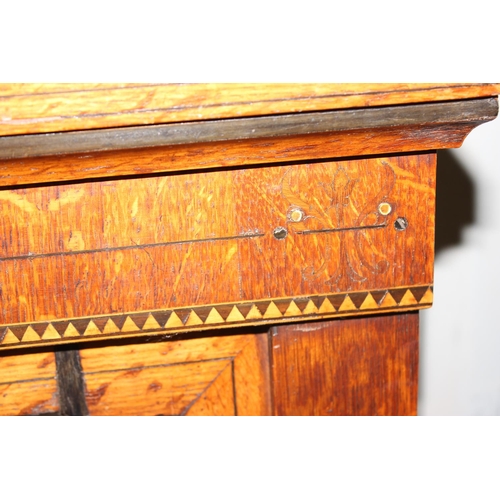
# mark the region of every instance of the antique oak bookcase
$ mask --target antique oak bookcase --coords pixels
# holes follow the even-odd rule
[[[417,412],[419,309],[432,306],[433,278],[436,150],[459,147],[472,128],[497,116],[498,84],[0,84],[0,415],[413,415]]]

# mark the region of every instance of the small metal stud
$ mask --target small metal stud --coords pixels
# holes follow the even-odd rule
[[[392,210],[392,206],[390,204],[386,202],[383,202],[379,204],[378,209],[379,213],[384,216],[386,216],[390,214]]]
[[[304,211],[302,209],[298,208],[292,208],[288,211],[287,216],[288,220],[292,222],[300,222],[304,219],[305,215]]]

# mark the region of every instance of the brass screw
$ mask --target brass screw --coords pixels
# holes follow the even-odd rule
[[[295,208],[291,210],[290,210],[288,214],[288,219],[293,222],[298,222],[302,221],[305,215],[304,211],[299,208]]]
[[[378,209],[379,213],[384,216],[386,216],[390,214],[392,210],[392,208],[390,204],[386,202],[383,202],[379,204]]]

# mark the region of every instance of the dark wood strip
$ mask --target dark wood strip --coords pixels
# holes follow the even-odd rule
[[[479,123],[494,119],[498,112],[498,102],[496,97],[488,98],[410,105],[389,106],[376,108],[300,113],[248,118],[241,118],[149,126],[143,126],[87,131],[0,137],[0,159],[7,159],[80,153],[96,151],[106,151],[241,140],[284,136],[296,136],[340,131],[436,124]]]
[[[55,352],[56,360],[56,367],[60,406],[60,414],[64,416],[84,416],[89,414],[85,397],[85,384],[82,372],[79,350],[63,350]]]

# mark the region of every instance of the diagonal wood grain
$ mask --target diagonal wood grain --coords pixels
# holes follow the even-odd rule
[[[231,360],[221,360],[182,364],[163,367],[148,367],[89,374],[85,374],[87,403],[90,415],[180,415],[219,375],[226,367],[231,365]]]
[[[86,401],[91,415],[234,415],[268,415],[272,414],[270,392],[270,378],[267,334],[251,334],[232,335],[164,342],[82,349],[80,353],[86,387]]]
[[[237,415],[235,403],[235,394],[233,384],[233,363],[227,365],[185,412],[184,415],[189,416],[232,416]]]

